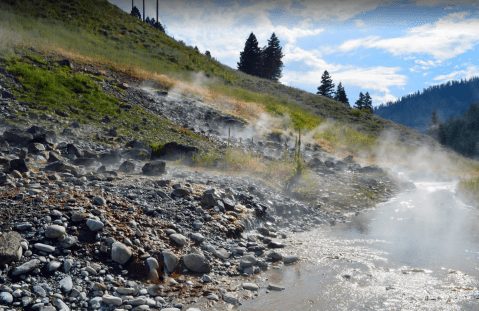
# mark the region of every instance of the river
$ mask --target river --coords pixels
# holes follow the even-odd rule
[[[476,207],[466,206],[454,194],[455,182],[416,182],[417,190],[402,193],[392,200],[336,226],[324,226],[310,231],[295,234],[288,239],[289,246],[286,250],[303,258],[300,263],[269,270],[253,278],[262,288],[257,296],[242,301],[241,310],[440,310],[479,310],[479,211]],[[267,293],[265,288],[269,282],[280,284],[285,287],[284,291]]]

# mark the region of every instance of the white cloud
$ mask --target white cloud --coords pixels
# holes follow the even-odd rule
[[[479,19],[475,18],[466,19],[468,12],[459,12],[457,13],[452,13],[440,19],[433,24],[427,24],[417,27],[409,29],[405,36],[395,38],[383,39],[378,36],[371,36],[359,39],[349,40],[340,45],[340,50],[347,52],[361,47],[382,49],[396,56],[402,55],[421,54],[428,54],[439,61],[452,58],[473,48],[479,41]]]
[[[286,84],[299,85],[306,85],[310,87],[317,87],[320,83],[321,74],[327,69],[334,81],[341,82],[346,85],[356,86],[362,90],[371,92],[375,92],[371,96],[375,105],[388,100],[395,98],[391,93],[390,87],[400,87],[406,84],[407,80],[407,76],[396,73],[402,69],[399,67],[384,67],[380,66],[368,68],[361,68],[349,66],[348,67],[330,64],[323,61],[323,67],[318,66],[313,70],[305,72],[301,72],[285,70],[281,81]],[[338,70],[333,70],[333,68]]]
[[[475,76],[479,76],[479,66],[469,65],[466,69],[457,71],[454,71],[448,74],[442,75],[437,76],[433,78],[434,81],[438,81],[439,82],[433,84],[438,84],[446,82],[450,80],[459,80],[464,78],[467,79],[471,78]]]
[[[356,26],[359,27],[363,27],[365,26],[365,22],[364,21],[359,19],[355,19],[354,21]]]

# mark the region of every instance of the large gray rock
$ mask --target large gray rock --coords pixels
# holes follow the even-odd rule
[[[147,163],[143,166],[142,171],[145,175],[154,176],[160,175],[164,173],[165,172],[166,164],[164,161],[152,161]]]
[[[107,305],[111,304],[115,306],[120,306],[122,303],[122,299],[119,297],[114,296],[106,294],[107,295],[102,296],[102,302]]]
[[[215,249],[213,252],[214,255],[219,258],[225,260],[229,258],[230,254],[228,251],[222,248],[217,248],[219,249]]]
[[[240,261],[240,266],[244,268],[249,267],[250,267],[256,264],[257,260],[253,255],[245,255],[247,256],[243,256]]]
[[[211,189],[204,192],[202,197],[201,200],[201,204],[202,202],[205,206],[212,207],[218,205],[218,200],[220,200],[220,197],[215,193],[215,189]]]
[[[51,253],[55,251],[55,247],[51,245],[47,245],[42,243],[36,243],[35,242],[34,247],[40,251],[46,252],[47,253]]]
[[[94,219],[88,219],[86,223],[90,230],[94,232],[102,230],[104,225],[103,224],[100,220]]]
[[[175,160],[181,157],[187,156],[191,156],[193,154],[198,152],[198,148],[193,146],[190,146],[179,144],[176,142],[171,142],[163,145],[161,149],[155,156],[161,157],[166,159]]]
[[[78,237],[76,236],[69,236],[64,239],[64,240],[60,242],[60,245],[64,248],[70,248],[77,244],[79,241]]]
[[[260,287],[256,284],[254,283],[243,283],[242,285],[244,289],[253,291],[257,291],[259,288]]]
[[[79,158],[81,158],[85,155],[84,154],[80,147],[74,144],[70,144],[72,143],[68,144],[67,145],[67,150],[68,154],[72,154]]]
[[[167,250],[164,250],[162,253],[165,265],[166,265],[168,272],[173,272],[176,268],[179,262],[179,261],[178,257],[171,252]]]
[[[13,298],[12,294],[11,294],[7,292],[1,292],[0,295],[0,305],[5,304],[5,305],[9,305],[13,303]]]
[[[180,234],[172,234],[168,237],[172,240],[177,244],[181,246],[185,245],[187,242],[187,241],[186,237]]]
[[[300,259],[296,256],[292,255],[288,255],[283,258],[283,262],[287,264],[292,263],[293,263],[299,260]]]
[[[66,277],[59,281],[59,285],[62,292],[65,293],[69,293],[73,288],[73,284],[72,277],[70,276],[66,276]]]
[[[56,308],[57,311],[69,311],[71,310],[64,301],[58,298],[54,298],[53,303]]]
[[[185,265],[190,271],[200,273],[208,273],[212,270],[211,269],[210,265],[206,258],[198,254],[193,253],[191,254],[184,255],[183,254],[182,259]]]
[[[182,188],[178,188],[172,191],[171,195],[177,197],[182,197],[187,196],[191,194],[191,191],[188,189]]]
[[[24,173],[29,171],[30,170],[25,161],[25,159],[15,159],[10,161],[10,172],[14,171],[15,170],[21,173]]]
[[[111,259],[114,261],[120,264],[125,264],[130,258],[132,254],[132,253],[131,249],[122,243],[120,242],[115,242],[112,244]]]
[[[29,141],[33,139],[33,135],[22,130],[18,129],[9,129],[4,132],[3,137],[4,140],[10,143],[21,144],[26,145]]]
[[[64,226],[56,225],[50,225],[45,232],[45,236],[48,238],[58,238],[66,234],[66,229]]]
[[[131,173],[135,171],[135,164],[129,161],[125,161],[120,165],[119,170],[120,172],[129,173]]]
[[[40,265],[40,260],[36,259],[33,259],[19,266],[14,268],[12,271],[12,275],[16,276],[17,275],[21,275],[29,272],[33,270]]]
[[[67,164],[63,161],[55,161],[57,162],[53,162],[45,166],[44,170],[47,171],[52,171],[59,172],[67,170],[75,170],[76,168],[75,166]]]
[[[6,233],[5,233],[0,236],[0,266],[10,263],[12,261],[19,260],[21,256],[22,249],[20,244],[21,240],[21,235],[17,232],[11,231]]]

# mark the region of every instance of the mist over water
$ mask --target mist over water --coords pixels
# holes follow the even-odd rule
[[[291,239],[294,251],[305,259],[301,264],[267,272],[268,281],[282,284],[287,289],[280,293],[272,292],[251,301],[245,301],[242,310],[249,310],[340,310],[478,310],[479,248],[479,209],[463,204],[454,194],[455,182],[416,182],[417,190],[403,193],[391,201],[379,206],[376,210],[365,212],[343,224],[323,227],[309,232],[295,234]]]

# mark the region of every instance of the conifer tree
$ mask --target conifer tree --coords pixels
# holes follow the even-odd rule
[[[240,60],[237,64],[239,70],[245,73],[252,75],[259,75],[258,70],[259,72],[259,66],[261,63],[261,51],[258,45],[258,41],[252,31],[245,44],[244,50],[240,54]]]
[[[318,90],[317,94],[328,97],[332,98],[333,96],[334,85],[332,81],[332,79],[327,71],[328,70],[325,70],[321,78],[321,84],[318,88]]]
[[[366,92],[366,94],[364,96],[363,107],[361,107],[368,110],[373,113],[372,100],[368,92]]]
[[[207,58],[212,58],[210,51],[206,50],[208,51],[205,51],[205,56],[209,57]]]
[[[335,94],[334,99],[339,101],[343,103],[349,104],[349,101],[346,94],[341,82],[340,82],[337,87],[336,93]]]
[[[282,52],[282,47],[280,46],[280,42],[274,32],[268,41],[268,45],[262,49],[261,54],[261,68],[259,74],[260,77],[273,81],[278,82],[282,75],[281,73],[284,65],[281,59],[284,55]]]
[[[165,33],[165,29],[163,25],[158,21],[157,21],[153,24],[153,28],[154,27],[158,29],[164,33]]]
[[[141,19],[141,14],[139,10],[136,6],[134,6],[131,12],[131,15],[137,18]]]
[[[365,99],[365,97],[363,93],[361,92],[360,91],[359,98],[355,103],[355,106],[354,107],[360,110],[364,107]]]

